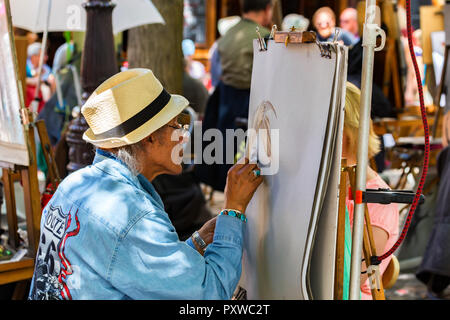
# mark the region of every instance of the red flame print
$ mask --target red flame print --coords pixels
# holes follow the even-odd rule
[[[61,296],[66,300],[72,300],[72,295],[71,297],[70,291],[66,284],[65,280],[67,279],[67,276],[72,274],[73,270],[71,265],[64,253],[65,246],[66,240],[70,237],[75,236],[79,233],[80,227],[79,221],[77,216],[78,210],[75,214],[76,225],[77,225],[76,229],[70,232],[67,231],[71,224],[71,215],[69,210],[68,221],[66,228],[66,232],[59,246],[58,254],[61,261],[63,267],[61,269],[60,274],[58,277],[58,281],[62,284],[63,288],[61,291]]]

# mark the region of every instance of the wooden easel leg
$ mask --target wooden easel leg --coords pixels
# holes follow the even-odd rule
[[[395,186],[394,189],[398,189],[401,187],[399,186],[404,186],[406,182],[407,176],[409,174],[409,170],[407,173],[408,167],[408,165],[406,165],[402,168],[402,172],[401,174],[398,181]]]
[[[346,203],[347,175],[346,170],[347,162],[344,158],[341,163],[340,185],[339,194],[339,208],[338,212],[337,233],[336,249],[335,274],[334,300],[342,300],[343,298],[344,265],[345,247],[345,223]]]
[[[365,206],[365,221],[363,237],[363,254],[366,264],[366,268],[370,263],[370,259],[372,256],[376,256],[376,249],[373,237],[372,229],[370,221],[370,217],[366,204]],[[382,280],[380,275],[379,283],[381,288],[375,289],[371,289],[372,296],[374,300],[385,300],[384,291],[382,284]],[[356,167],[351,167],[348,171],[351,189],[353,193],[355,189],[356,173]]]
[[[364,252],[366,263],[366,267],[370,262],[370,258],[373,256],[377,256],[377,254],[371,226],[369,213],[366,204],[365,209],[365,217],[364,240]],[[371,288],[371,292],[372,294],[373,300],[385,300],[384,290],[381,277],[381,273],[378,280],[379,288]],[[367,275],[370,276],[370,274]]]
[[[372,254],[369,244],[369,242],[366,225],[364,226],[363,241],[363,254],[364,258],[365,270],[363,271],[367,272],[368,263],[370,263],[370,258]]]
[[[52,149],[47,130],[45,124],[43,120],[38,120],[40,121],[36,121],[36,126],[39,136],[43,150],[43,153],[47,164],[50,180],[54,185],[54,189],[56,190],[58,184],[60,179],[58,169],[54,160],[53,150]]]
[[[27,288],[29,280],[25,280],[17,282],[11,300],[26,300],[27,296]]]
[[[401,86],[401,82],[399,73],[398,58],[398,50],[397,46],[393,43],[392,57],[390,60],[390,67],[392,71],[392,80],[394,92],[394,97],[396,106],[394,107],[397,109],[401,109],[403,106],[403,102],[402,104],[403,99]]]
[[[37,250],[37,246],[39,242],[39,236],[41,211],[40,196],[38,182],[37,177],[37,173],[30,173],[31,165],[30,168],[25,168],[21,169],[22,184],[23,186],[25,202],[25,208],[27,225],[28,243],[29,241],[28,251],[29,255],[33,257],[36,255]]]
[[[3,169],[2,176],[3,183],[4,189],[4,194],[6,206],[7,214],[8,227],[9,239],[9,244],[15,249],[19,246],[20,242],[19,240],[19,236],[17,232],[18,226],[16,204],[15,198],[14,185],[13,172],[8,169]]]
[[[386,44],[387,50],[386,54],[386,58],[384,70],[383,88],[383,92],[386,97],[389,97],[389,93],[391,85],[391,66],[392,48],[393,43],[392,45],[393,40],[389,39]]]
[[[30,165],[27,167],[19,167],[24,194],[26,219],[27,223],[27,230],[29,246],[28,247],[28,254],[35,258],[39,241],[41,209],[39,185],[37,175],[36,147],[34,137],[34,130],[30,129],[28,133],[28,140],[32,153],[30,156]]]

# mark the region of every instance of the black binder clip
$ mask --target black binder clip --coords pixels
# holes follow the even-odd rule
[[[265,39],[263,39],[259,31],[259,27],[256,27],[256,32],[258,36],[259,49],[260,47],[259,51],[267,51],[267,45],[265,41]]]

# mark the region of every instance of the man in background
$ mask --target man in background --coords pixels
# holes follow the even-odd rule
[[[250,88],[251,75],[253,60],[253,39],[257,38],[256,29],[258,26],[262,37],[269,36],[270,30],[266,27],[270,27],[273,13],[273,9],[271,0],[244,0],[242,8],[243,15],[241,20],[233,27],[219,40],[218,47],[221,59],[222,73],[222,82],[226,85],[238,89],[244,90]]]
[[[209,51],[210,61],[211,87],[212,92],[218,84],[220,80],[222,72],[220,62],[220,58],[218,50],[218,43],[220,39],[217,39],[211,47]],[[222,18],[218,21],[217,28],[221,37],[225,35],[227,31],[237,24],[241,20],[241,16],[231,16]]]
[[[34,98],[35,94],[36,87],[38,86],[38,73],[40,58],[42,47],[41,43],[36,42],[29,45],[27,49],[27,54],[28,56],[26,66],[26,92],[25,103],[27,107],[30,105]],[[48,57],[45,53],[44,58],[44,63],[42,67],[40,82],[40,88],[39,95],[40,101],[39,106],[37,111],[40,112],[44,106],[45,102],[48,101],[55,90],[55,84],[54,77],[51,72],[51,68],[46,64]]]
[[[226,141],[225,129],[237,129],[236,118],[246,119],[248,115],[253,59],[253,40],[257,38],[257,27],[262,37],[269,36],[273,12],[273,5],[271,0],[242,0],[242,16],[240,21],[226,32],[224,36],[218,41],[218,49],[222,71],[220,80],[207,105],[203,126],[204,131],[210,128],[220,129],[224,138],[224,147],[232,141]],[[196,166],[196,174],[201,181],[211,186],[216,190],[224,191],[227,172],[231,164],[220,164],[206,165],[202,164]]]
[[[342,11],[342,12],[340,16],[340,27],[344,30],[350,32],[358,41],[360,37],[359,32],[357,16],[357,10],[354,8],[347,8]]]

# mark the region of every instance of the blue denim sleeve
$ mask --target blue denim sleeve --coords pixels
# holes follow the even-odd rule
[[[108,273],[109,280],[113,286],[132,299],[230,299],[240,279],[244,223],[234,217],[224,216],[218,216],[213,241],[206,250],[204,256],[200,254],[187,242],[180,241],[165,212],[149,214],[140,219],[117,244]]]
[[[196,250],[196,249],[191,237],[190,237],[184,242],[187,244],[192,247],[192,248]]]

